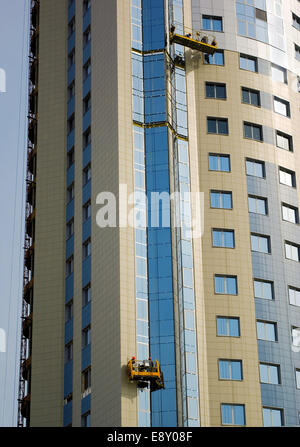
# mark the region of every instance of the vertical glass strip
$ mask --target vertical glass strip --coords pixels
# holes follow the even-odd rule
[[[183,138],[174,137],[174,167],[175,191],[180,193],[180,199],[176,203],[176,222],[180,222],[180,226],[176,230],[177,260],[179,315],[179,328],[181,361],[181,379],[183,410],[183,426],[200,426],[197,354],[197,345],[195,311],[194,278],[194,270],[192,236],[190,230],[191,226],[190,177],[188,133],[187,101],[186,92],[186,71],[182,66],[175,66],[174,75],[175,79],[176,111],[176,133]],[[184,29],[183,0],[169,0],[169,21],[180,30]],[[184,52],[182,47],[176,45],[169,52],[176,61],[176,56],[184,57]]]

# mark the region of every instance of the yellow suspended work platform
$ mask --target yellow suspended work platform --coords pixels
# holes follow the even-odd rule
[[[128,377],[131,382],[136,382],[139,388],[147,388],[150,384],[150,391],[156,391],[164,388],[164,378],[158,360],[152,361],[150,357],[150,359],[141,361],[134,358],[128,361],[127,368]]]
[[[190,29],[185,28],[183,32],[176,31],[175,25],[170,26],[170,42],[177,44],[205,53],[213,55],[217,49],[217,43],[215,37],[198,31],[188,30]]]

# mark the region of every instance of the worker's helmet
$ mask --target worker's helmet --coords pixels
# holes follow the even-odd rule
[[[132,356],[132,360],[135,360],[137,358],[134,356]]]

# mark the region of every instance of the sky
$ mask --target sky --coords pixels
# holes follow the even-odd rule
[[[0,340],[0,426],[15,426],[17,419],[17,403],[19,364],[19,353],[21,318],[23,262],[24,228],[24,206],[26,147],[28,66],[28,42],[29,0],[0,0],[0,207]],[[4,90],[4,73],[6,80]]]

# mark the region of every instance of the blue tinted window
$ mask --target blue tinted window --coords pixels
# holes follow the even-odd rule
[[[225,84],[211,83],[206,83],[206,96],[207,98],[226,99],[226,86]]]
[[[232,194],[231,192],[227,192],[211,191],[211,207],[213,208],[232,209]]]
[[[207,118],[207,129],[208,133],[221,134],[223,134],[227,135],[228,133],[228,121],[227,119],[211,118]]]
[[[221,407],[222,420],[222,424],[227,425],[245,425],[245,409],[244,405],[224,404],[222,404]]]
[[[239,337],[240,335],[240,325],[239,318],[222,317],[218,317],[217,320],[217,335],[222,336],[226,336]]]
[[[273,289],[273,285],[271,282],[256,280],[254,280],[254,294],[255,298],[259,298],[268,299],[272,300],[274,298]]]
[[[237,278],[233,276],[225,276],[215,275],[215,293],[218,294],[227,294],[236,295],[237,293]]]
[[[207,64],[215,65],[219,65],[223,66],[224,64],[224,54],[223,50],[217,50],[213,55],[204,53],[204,63]]]
[[[215,247],[219,247],[234,248],[235,243],[234,242],[234,231],[232,230],[219,230],[215,229],[217,230],[213,230],[213,246]]]
[[[234,380],[241,381],[242,379],[242,362],[237,360],[219,360],[219,375],[220,379],[229,380]]]
[[[219,32],[223,30],[222,21],[222,17],[218,17],[214,16],[203,15],[202,22],[202,29],[207,30],[215,31],[219,31]]]
[[[278,427],[283,425],[283,423],[282,410],[278,409],[270,408],[263,408],[263,423],[264,427]]]
[[[241,54],[240,57],[240,68],[246,70],[254,72],[257,72],[257,58]]]
[[[262,127],[262,126],[249,123],[244,123],[244,137],[256,140],[261,141],[263,140]]]
[[[230,172],[230,157],[231,156],[227,155],[210,154],[209,157],[209,168],[210,170],[226,172]]]

